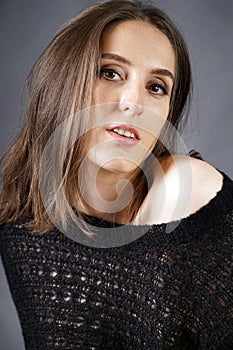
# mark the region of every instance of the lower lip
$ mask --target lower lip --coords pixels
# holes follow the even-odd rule
[[[115,141],[126,146],[131,146],[136,145],[139,141],[138,139],[134,138],[126,137],[118,134],[112,131],[108,130],[107,130],[109,134],[113,137]]]

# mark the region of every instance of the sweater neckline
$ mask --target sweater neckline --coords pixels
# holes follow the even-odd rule
[[[98,234],[98,228],[100,231],[104,228],[116,228],[123,227],[129,236],[132,231],[136,238],[132,239],[127,243],[121,245],[135,244],[137,245],[141,242],[149,240],[151,244],[153,240],[155,245],[167,243],[178,244],[185,244],[196,239],[203,239],[203,232],[209,232],[211,228],[215,227],[218,222],[222,222],[221,218],[225,218],[228,213],[233,209],[233,182],[224,172],[217,170],[222,174],[223,178],[222,187],[210,201],[195,212],[184,218],[183,219],[166,223],[157,224],[131,225],[129,224],[123,225],[104,220],[93,216],[86,215],[86,219],[91,223],[91,227],[95,227]],[[113,248],[121,246],[117,244]],[[104,246],[104,248],[108,248],[109,246]],[[116,241],[121,239],[117,238]]]
[[[229,197],[229,204],[227,200],[229,195],[233,190],[233,181],[224,172],[217,169],[223,177],[222,185],[219,191],[217,191],[215,196],[209,200],[206,204],[199,208],[198,210],[179,220],[167,222],[167,223],[154,224],[132,225],[135,227],[143,227],[154,228],[158,227],[158,228],[177,224],[182,221],[183,222],[193,220],[197,217],[205,217],[211,214],[211,216],[217,212],[213,213],[213,209],[217,209],[219,206],[219,214],[221,214],[223,209],[229,209],[229,205],[231,201]],[[84,213],[84,218],[87,223],[91,223],[91,225],[98,227],[112,227],[133,226],[129,224],[121,224],[103,219],[93,216]],[[226,199],[228,205],[224,205]]]
[[[107,244],[102,246],[99,243],[92,245],[88,239],[85,241],[86,234],[81,232],[82,240],[77,239],[61,233],[61,232],[57,227],[51,230],[41,236],[41,233],[32,233],[35,237],[42,236],[49,240],[54,235],[65,244],[75,247],[80,244],[86,246],[87,249],[106,248],[124,248],[123,246],[130,244],[131,247],[136,247],[140,244],[147,244],[155,246],[162,244],[176,244],[174,245],[184,244],[195,241],[197,239],[203,239],[204,233],[208,234],[212,228],[216,228],[220,222],[221,226],[233,209],[233,182],[224,172],[217,170],[223,175],[223,181],[221,189],[216,194],[208,203],[195,212],[184,218],[182,220],[165,223],[149,225],[121,225],[100,219],[96,217],[87,216],[91,222],[91,226],[97,229],[96,231],[98,237],[98,229],[101,235],[101,228],[115,228],[112,230],[104,230],[106,235],[105,238],[108,238],[108,233],[110,232],[113,238],[115,234],[114,229],[122,226],[129,237],[133,234],[135,236],[127,242],[122,244],[118,244],[121,238],[117,237],[116,240],[116,245]],[[21,234],[26,233],[26,231],[20,229]],[[17,232],[19,233],[16,225],[14,225]]]

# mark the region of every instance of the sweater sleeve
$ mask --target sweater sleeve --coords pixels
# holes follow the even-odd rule
[[[232,247],[233,217],[233,210],[226,215],[224,221],[220,220],[207,234],[203,236],[199,243],[187,250],[188,271],[187,276],[186,295],[183,301],[186,306],[183,310],[186,310],[186,329],[191,338],[198,340],[196,347],[198,349],[215,349],[228,350],[232,349],[233,339],[233,301],[232,278]]]

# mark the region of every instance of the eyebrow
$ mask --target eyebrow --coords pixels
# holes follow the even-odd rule
[[[127,59],[123,57],[116,54],[110,53],[103,53],[101,56],[101,58],[112,59],[122,63],[126,64],[130,66],[132,66],[132,63]],[[157,68],[152,70],[152,74],[157,74],[169,77],[174,83],[174,77],[172,73],[169,70],[161,68]]]
[[[116,54],[109,53],[105,53],[101,55],[101,58],[112,59],[116,60],[122,63],[126,64],[130,66],[132,66],[131,62],[125,58]]]

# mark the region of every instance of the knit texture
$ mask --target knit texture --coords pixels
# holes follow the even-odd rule
[[[233,183],[226,174],[222,173],[224,179],[222,188],[210,202],[195,213],[184,219],[180,223],[172,232],[167,232],[165,224],[147,226],[147,233],[135,241],[123,246],[114,248],[97,248],[85,246],[70,239],[56,229],[44,234],[33,233],[23,228],[20,222],[2,226],[0,230],[0,239],[1,255],[11,292],[20,320],[26,349],[31,350],[69,349],[110,350],[126,349],[139,350],[181,349],[186,350],[198,349],[219,350],[233,349],[233,305],[232,272],[233,192]],[[94,218],[95,226],[111,227],[111,223]]]

